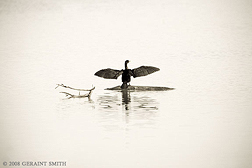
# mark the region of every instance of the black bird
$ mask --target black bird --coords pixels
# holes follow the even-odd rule
[[[128,69],[127,63],[128,65],[129,61],[130,60],[126,60],[125,63],[125,69],[119,70],[112,69],[110,68],[104,69],[97,71],[94,75],[105,78],[106,79],[117,79],[121,74],[122,76],[122,80],[123,84],[121,86],[122,89],[126,89],[128,86],[128,84],[131,80],[131,76],[135,77],[134,78],[148,75],[155,72],[160,70],[160,69],[155,67],[149,66],[141,66],[137,68],[133,69]]]

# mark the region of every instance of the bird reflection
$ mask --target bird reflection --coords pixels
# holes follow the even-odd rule
[[[129,110],[129,104],[131,101],[130,93],[127,89],[123,89],[122,92],[122,105],[126,106],[125,107],[125,110]]]

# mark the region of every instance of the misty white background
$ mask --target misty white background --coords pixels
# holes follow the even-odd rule
[[[1,79],[0,90],[0,112],[1,116],[0,129],[0,161],[49,161],[60,160],[67,161],[67,167],[216,167],[247,167],[251,166],[252,148],[251,142],[252,138],[251,122],[252,118],[252,86],[251,68],[252,58],[252,2],[248,0],[233,1],[221,0],[206,1],[208,0],[178,1],[165,0],[129,1],[98,1],[84,1],[76,0],[68,1],[13,0],[0,2],[0,75]],[[129,68],[135,68],[142,65],[149,65],[159,67],[160,71],[145,77],[132,79],[131,85],[147,85],[172,87],[176,90],[165,92],[132,92],[129,110],[125,110],[121,93],[104,91],[104,88],[120,85],[120,80],[106,80],[92,75],[97,71],[104,68],[123,69],[125,59],[130,59]],[[92,96],[92,101],[85,99],[64,99],[64,95],[59,93],[60,89],[55,89],[57,82],[77,88],[91,88],[93,84],[96,88]],[[106,99],[111,100],[110,109],[106,109],[103,103]],[[141,103],[147,104],[147,108],[140,108]]]

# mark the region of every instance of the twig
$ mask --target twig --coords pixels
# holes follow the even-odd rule
[[[57,89],[59,86],[71,89],[81,91],[90,91],[95,89],[95,87],[94,87],[91,89],[79,89],[73,88],[69,86],[65,86],[64,84],[55,84],[57,85],[55,89]]]
[[[60,86],[66,88],[68,88],[74,90],[78,90],[79,91],[79,95],[74,95],[67,92],[59,92],[62,93],[66,94],[66,96],[70,96],[67,98],[71,99],[69,98],[81,98],[86,97],[90,98],[92,91],[96,88],[94,87],[91,89],[76,89],[69,86],[65,86],[64,84],[57,84],[56,88],[54,89],[56,89]],[[89,93],[82,95],[81,96],[80,91],[89,91]]]

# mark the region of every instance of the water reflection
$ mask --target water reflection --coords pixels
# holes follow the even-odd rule
[[[132,91],[124,90],[120,91],[122,92],[112,92],[105,95],[100,95],[97,100],[101,108],[105,109],[105,110],[109,109],[113,111],[113,110],[117,110],[119,106],[122,106],[124,110],[129,111],[140,111],[144,110],[145,111],[149,111],[158,110],[158,103],[155,98],[151,98],[150,96],[146,96],[141,92]],[[123,98],[120,101],[119,97]]]
[[[153,92],[147,92],[129,91],[126,90],[122,91],[111,91],[102,95],[98,96],[97,102],[98,104],[97,106],[99,110],[99,118],[100,118],[99,122],[106,131],[111,132],[121,130],[127,131],[127,129],[134,128],[144,128],[155,129],[155,126],[159,103],[156,98],[152,98],[152,96],[157,95]]]

